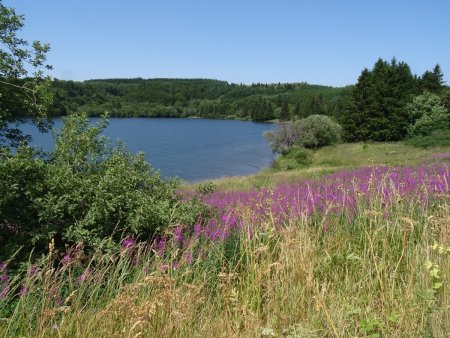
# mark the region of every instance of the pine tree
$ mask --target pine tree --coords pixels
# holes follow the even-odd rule
[[[443,74],[441,68],[439,64],[435,64],[437,65],[433,68],[433,71],[425,71],[420,80],[420,87],[422,91],[428,91],[433,93],[437,93],[443,89],[444,82],[443,79]]]
[[[364,69],[360,76],[356,85],[353,89],[347,107],[344,111],[341,120],[343,126],[346,133],[346,138],[351,141],[371,140],[380,141],[394,141],[403,139],[406,135],[409,122],[405,106],[411,99],[416,90],[416,82],[407,64],[403,62],[398,62],[395,58],[389,63],[381,59],[378,60],[371,71]]]
[[[290,119],[289,108],[287,101],[284,101],[281,107],[280,115],[279,117],[280,121],[286,121]]]

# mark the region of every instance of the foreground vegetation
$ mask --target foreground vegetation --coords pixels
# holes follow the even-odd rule
[[[106,254],[101,251],[85,257],[81,244],[70,248],[61,259],[50,241],[48,254],[38,263],[30,263],[23,274],[8,280],[8,261],[2,265],[2,281],[0,333],[6,336],[76,336],[83,337],[106,336],[202,336],[215,337],[244,336],[337,337],[422,336],[445,337],[450,333],[450,185],[450,170],[446,162],[422,167],[370,167],[323,176],[320,180],[301,180],[295,184],[281,185],[272,190],[265,189],[239,193],[218,191],[205,195],[204,200],[219,211],[215,217],[198,220],[194,226],[176,224],[152,244],[137,244],[134,238],[125,238],[119,252]],[[448,159],[448,153],[435,158]]]

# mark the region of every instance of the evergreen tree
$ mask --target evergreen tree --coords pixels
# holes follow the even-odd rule
[[[290,119],[289,108],[287,101],[284,101],[281,107],[280,115],[279,117],[280,121],[286,121]]]
[[[296,101],[295,104],[293,112],[293,116],[297,116],[297,117],[301,116],[301,112],[300,101]]]
[[[441,68],[439,64],[437,64],[433,69],[433,71],[425,71],[420,80],[420,87],[422,91],[428,91],[433,93],[437,93],[441,90],[442,90],[444,85],[443,74]]]
[[[396,58],[390,62],[379,59],[375,64],[371,71],[364,69],[356,85],[353,89],[347,107],[344,111],[341,120],[343,126],[346,133],[346,138],[350,141],[372,140],[379,141],[394,141],[403,139],[407,133],[409,122],[405,106],[411,99],[416,90],[416,82],[407,64],[403,62],[397,62]]]
[[[358,81],[352,91],[346,108],[345,108],[341,117],[341,123],[345,131],[345,138],[350,141],[357,141],[369,139],[370,130],[368,128],[368,122],[370,114],[370,108],[372,105],[372,74],[366,67],[362,72],[358,79]]]

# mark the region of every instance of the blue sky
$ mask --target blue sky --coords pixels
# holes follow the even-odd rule
[[[24,37],[29,40],[39,40],[50,43],[52,48],[48,60],[54,67],[51,76],[62,79],[82,80],[94,78],[138,77],[147,78],[161,77],[180,78],[212,78],[237,83],[305,82],[316,84],[339,86],[355,83],[363,67],[371,68],[378,58],[389,59],[394,57],[409,64],[413,73],[420,74],[440,63],[446,80],[450,84],[450,0],[387,0],[336,0],[277,0],[241,1],[189,0],[73,0],[3,0],[4,5],[15,7],[17,12],[25,15]]]

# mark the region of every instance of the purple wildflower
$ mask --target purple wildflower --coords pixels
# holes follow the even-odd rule
[[[77,281],[80,285],[81,284],[85,281],[90,277],[92,276],[92,269],[88,267],[79,277],[78,275]]]
[[[0,300],[6,298],[6,297],[10,290],[10,286],[8,285],[6,285],[2,290],[0,293]]]
[[[9,280],[9,276],[5,273],[4,273],[0,275],[0,282],[5,283],[7,283]]]
[[[69,264],[71,260],[71,258],[70,254],[66,253],[61,260],[61,264],[64,266]]]
[[[38,270],[37,266],[32,266],[28,274],[29,277],[32,277],[37,274]]]
[[[19,295],[22,296],[24,296],[28,291],[28,289],[26,287],[22,286],[19,291]]]
[[[134,237],[128,237],[124,239],[121,244],[122,248],[126,250],[134,248],[136,245],[136,241]]]
[[[197,222],[194,226],[194,236],[198,237],[200,235],[201,231],[201,225],[198,223]]]
[[[177,243],[181,243],[183,239],[183,227],[180,225],[178,225],[174,230],[174,236]]]

